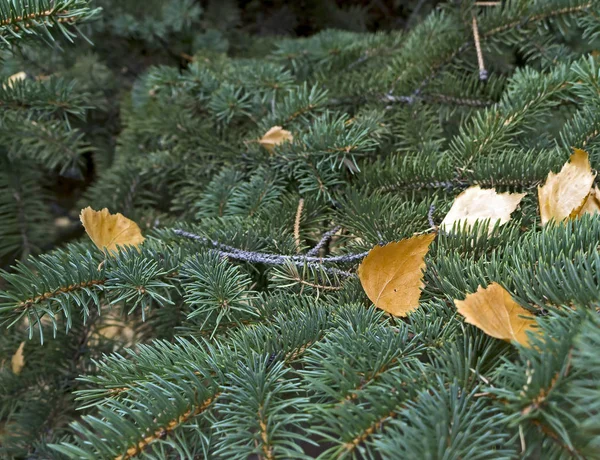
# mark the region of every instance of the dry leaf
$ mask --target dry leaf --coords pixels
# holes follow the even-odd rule
[[[492,231],[498,219],[501,225],[507,223],[510,219],[511,214],[516,208],[526,193],[498,193],[493,189],[482,189],[478,186],[473,186],[462,192],[455,200],[450,210],[441,223],[441,228],[448,230],[452,229],[455,222],[465,222],[469,228],[478,220],[484,220],[489,219],[488,233]]]
[[[459,313],[465,317],[466,321],[482,330],[490,336],[508,341],[513,340],[528,347],[529,341],[525,331],[535,331],[536,321],[532,317],[531,313],[515,302],[508,291],[496,283],[492,283],[485,289],[480,286],[476,293],[470,294],[462,301],[454,300]]]
[[[595,174],[591,169],[587,152],[575,148],[569,162],[565,164],[558,174],[550,172],[544,186],[538,187],[538,194],[542,224],[544,225],[553,219],[558,222],[578,215],[593,185]]]
[[[594,187],[590,192],[587,197],[578,215],[581,216],[585,214],[591,214],[600,213],[600,190],[598,187]]]
[[[16,375],[20,374],[25,364],[24,355],[24,349],[25,343],[23,340],[15,353],[12,357],[11,362],[12,372]]]
[[[423,285],[423,270],[425,266],[424,258],[428,251],[429,247],[436,234],[427,234],[413,237],[381,246],[374,247],[364,259],[357,270],[363,288],[374,305],[395,316],[406,316],[408,312],[417,309]]]
[[[130,348],[134,346],[136,342],[135,324],[131,316],[124,320],[121,316],[115,309],[103,315],[100,322],[95,322],[91,329],[88,343],[91,347],[98,346],[104,338],[114,341],[113,350],[115,351],[120,347]]]
[[[12,88],[15,81],[20,81],[24,80],[28,77],[27,76],[26,72],[22,71],[17,73],[16,73],[8,77],[6,84],[3,84],[3,88],[6,89],[7,87]]]
[[[272,152],[275,146],[287,141],[293,142],[293,136],[289,131],[285,130],[280,126],[275,126],[270,129],[265,134],[258,142],[270,152]]]
[[[84,226],[86,231],[89,236],[99,249],[110,251],[118,251],[117,246],[131,246],[138,247],[145,239],[142,235],[140,229],[136,223],[119,213],[113,215],[105,208],[100,211],[95,211],[90,207],[81,210],[80,219]]]

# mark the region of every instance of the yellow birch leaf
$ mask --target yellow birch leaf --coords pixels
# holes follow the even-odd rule
[[[274,126],[266,132],[259,142],[262,146],[270,152],[272,152],[275,146],[287,141],[293,142],[293,136],[290,131],[285,130],[280,126]]]
[[[7,83],[2,85],[5,90],[8,86],[8,88],[12,88],[14,84],[14,82],[24,80],[28,77],[27,76],[26,72],[22,71],[16,73],[7,78]]]
[[[569,162],[564,165],[558,175],[550,172],[544,185],[538,188],[538,195],[541,219],[543,226],[553,219],[558,222],[578,215],[593,185],[595,174],[591,169],[587,152],[575,148]]]
[[[470,294],[462,301],[454,300],[458,312],[465,317],[467,323],[474,325],[492,337],[508,341],[513,340],[525,346],[529,346],[529,341],[525,331],[535,331],[536,323],[530,312],[525,309],[515,302],[509,293],[500,284],[492,283],[487,288],[479,287],[476,293]]]
[[[473,186],[462,192],[455,200],[450,210],[441,223],[441,228],[451,230],[455,222],[466,222],[467,227],[471,227],[477,220],[483,221],[489,218],[488,233],[492,231],[498,219],[501,225],[507,223],[510,219],[511,214],[516,208],[526,193],[497,193],[495,189],[482,189],[478,186]]]
[[[421,290],[424,285],[422,279],[425,266],[424,258],[428,251],[430,245],[436,234],[427,234],[413,237],[381,246],[374,247],[364,259],[358,269],[358,275],[364,290],[375,306],[395,316],[404,316],[418,307]]]
[[[586,214],[591,214],[600,213],[600,190],[598,187],[594,187],[590,192],[584,203],[584,204],[579,212],[579,216]]]
[[[12,372],[16,375],[20,374],[25,364],[24,355],[24,349],[25,343],[23,340],[15,353],[12,357],[11,362]]]
[[[81,210],[80,219],[88,235],[100,250],[117,251],[118,246],[131,246],[138,247],[145,239],[142,235],[140,229],[136,223],[119,213],[113,215],[105,208],[100,211],[95,211],[90,207]]]

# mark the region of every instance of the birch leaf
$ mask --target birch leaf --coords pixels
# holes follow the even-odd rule
[[[500,225],[507,223],[510,219],[511,214],[516,208],[526,193],[497,193],[495,189],[482,189],[478,186],[473,186],[462,192],[455,200],[450,210],[442,222],[441,228],[447,230],[451,230],[453,225],[457,222],[466,222],[467,227],[471,227],[477,220],[483,221],[489,218],[488,233],[492,231],[497,221],[500,221]]]
[[[14,74],[9,77],[8,78],[6,84],[2,84],[3,88],[4,89],[13,87],[15,82],[24,80],[28,77],[27,76],[26,72],[22,71]]]
[[[594,214],[600,212],[600,190],[598,187],[594,187],[590,192],[583,205],[579,213],[579,217],[585,214]]]
[[[569,218],[576,217],[582,208],[594,182],[595,174],[591,169],[587,152],[580,149],[574,149],[574,153],[570,156],[570,161],[566,163],[558,174],[550,172],[544,185],[538,188],[538,197],[542,224],[544,225],[553,219],[558,222]]]
[[[287,141],[293,142],[293,136],[290,131],[285,130],[280,126],[274,126],[266,132],[259,142],[262,146],[270,152],[273,152],[274,147]]]
[[[468,295],[463,301],[454,300],[458,312],[465,317],[467,323],[474,325],[492,337],[508,341],[513,340],[525,346],[530,346],[526,331],[536,331],[536,323],[529,312],[514,301],[510,294],[500,284],[492,283],[485,289],[480,286],[476,292]]]
[[[80,219],[83,224],[88,235],[99,249],[106,251],[117,251],[119,246],[131,246],[138,247],[145,239],[142,235],[140,229],[136,223],[119,213],[111,215],[106,207],[100,211],[95,211],[90,207],[81,210]]]
[[[25,364],[24,355],[24,349],[25,343],[23,340],[15,353],[12,357],[11,362],[12,372],[16,375],[20,374]]]
[[[425,266],[424,258],[428,251],[430,245],[436,234],[427,234],[413,237],[381,246],[374,247],[364,259],[358,269],[358,275],[364,290],[375,306],[395,316],[404,316],[418,307],[421,290],[424,285],[422,279]]]

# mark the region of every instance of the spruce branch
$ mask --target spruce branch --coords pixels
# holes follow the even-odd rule
[[[69,29],[76,25],[96,18],[101,10],[100,8],[89,8],[89,0],[38,0],[34,2],[27,2],[23,0],[0,1],[0,43],[5,46],[10,46],[10,42],[24,38],[41,35],[46,39],[53,40],[50,30],[56,28],[71,42],[76,35]]]
[[[132,446],[127,449],[125,453],[114,457],[114,460],[128,460],[140,454],[152,443],[169,435],[172,431],[189,422],[195,417],[208,410],[220,396],[219,391],[212,396],[203,401],[196,406],[189,409],[182,414],[157,429],[151,434],[145,437]]]

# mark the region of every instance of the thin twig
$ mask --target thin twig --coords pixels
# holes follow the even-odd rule
[[[438,227],[435,222],[433,218],[433,214],[436,208],[435,209],[435,205],[432,204],[429,209],[427,219],[428,217],[428,222],[431,228],[437,230]]]
[[[328,273],[346,277],[356,276],[349,272],[334,268],[323,266],[326,264],[347,264],[356,262],[363,259],[369,252],[366,252],[336,256],[322,258],[302,255],[294,256],[249,251],[231,247],[198,235],[179,229],[175,229],[174,233],[181,236],[205,243],[214,247],[216,252],[221,256],[236,260],[257,264],[278,265],[292,264],[298,266],[305,266],[322,270]]]
[[[329,241],[341,228],[341,226],[337,226],[325,233],[323,235],[321,239],[317,245],[307,252],[307,256],[317,256],[321,250]]]
[[[472,24],[473,34],[477,57],[479,69],[479,80],[487,80],[488,76],[488,72],[485,68],[481,46],[478,27],[477,19],[475,13],[472,16]]]
[[[419,0],[417,4],[413,10],[411,12],[406,22],[405,28],[409,28],[410,26],[418,15],[422,7],[426,2],[428,0]]]
[[[299,201],[295,218],[294,229],[294,236],[297,253],[298,251],[299,253],[301,248],[300,243],[300,223],[303,209],[304,205],[304,200],[302,197]]]

